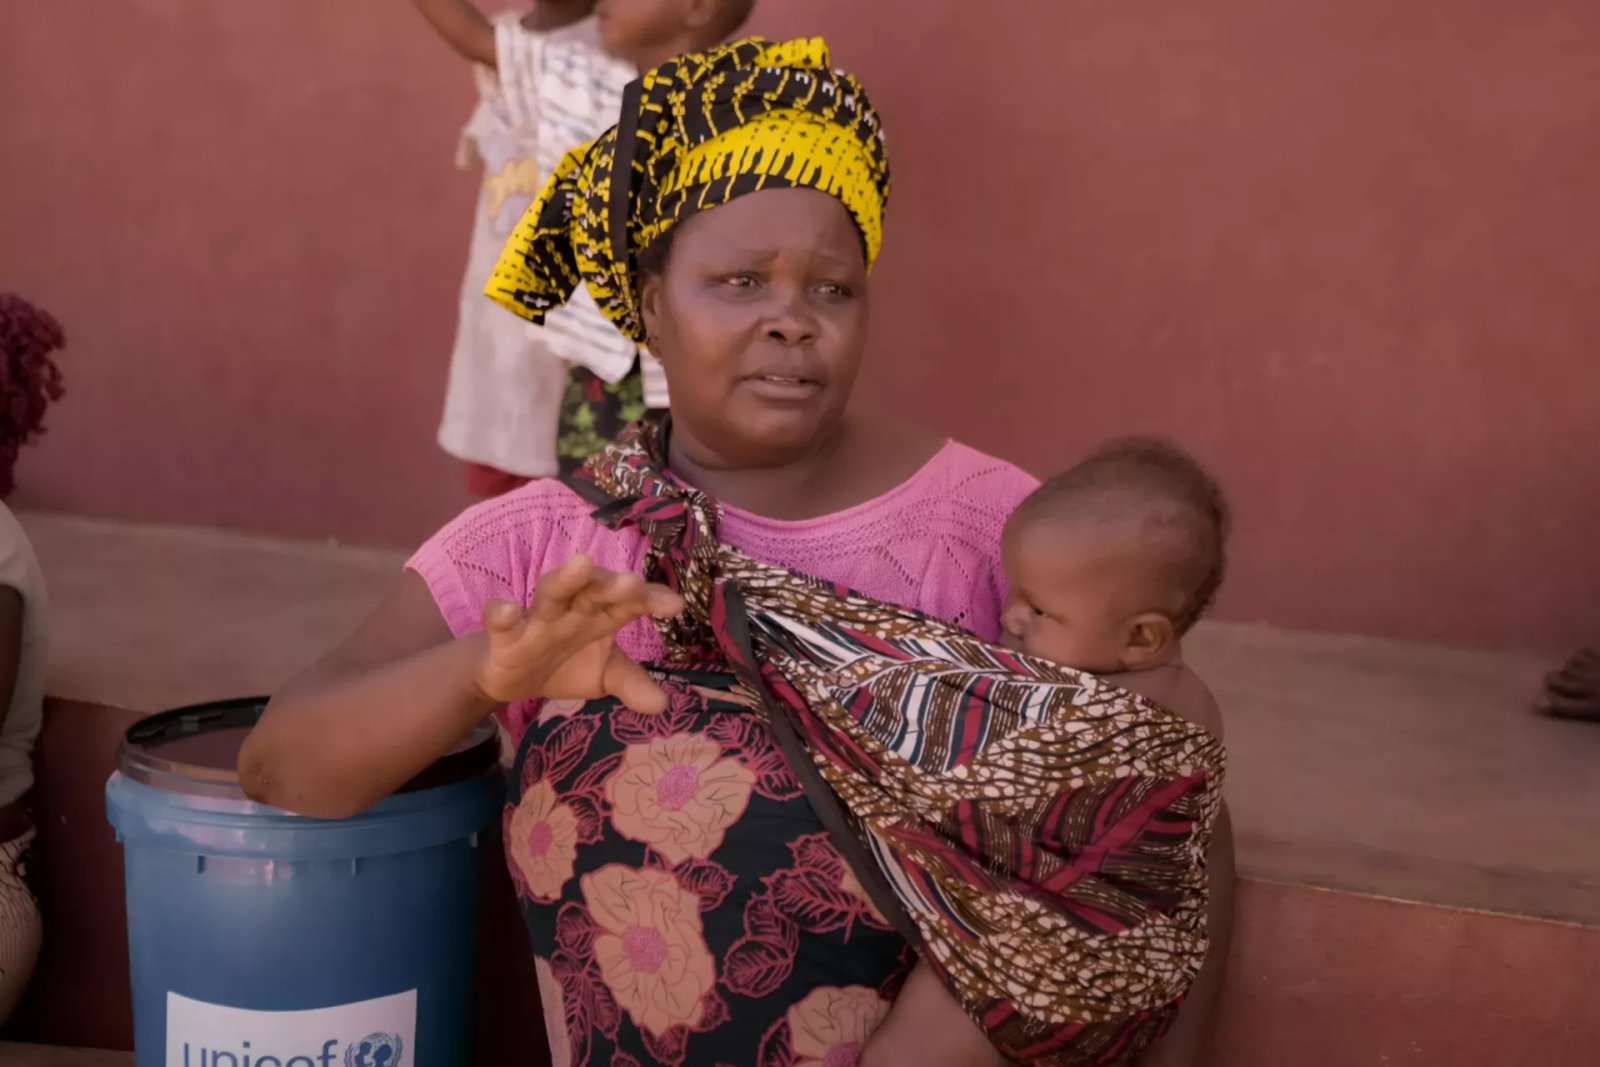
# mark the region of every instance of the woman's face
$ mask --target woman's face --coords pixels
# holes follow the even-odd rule
[[[662,273],[644,278],[640,300],[653,354],[661,360],[668,378],[675,435],[687,436],[708,462],[735,469],[777,466],[799,459],[828,439],[838,429],[863,357],[868,321],[865,262],[861,238],[847,210],[834,197],[811,189],[777,189],[746,195],[686,220],[673,230],[670,253]]]

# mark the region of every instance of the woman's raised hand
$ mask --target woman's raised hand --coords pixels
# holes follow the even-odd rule
[[[531,605],[526,611],[506,600],[490,600],[482,611],[487,647],[473,681],[484,698],[498,704],[533,698],[584,699],[613,696],[635,711],[656,714],[666,709],[667,696],[642,667],[620,652],[614,640],[619,629],[640,617],[672,617],[683,609],[682,598],[663,586],[646,582],[637,575],[600,569],[585,555],[579,555],[539,578]]]

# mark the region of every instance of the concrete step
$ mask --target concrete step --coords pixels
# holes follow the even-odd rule
[[[1191,637],[1188,657],[1217,692],[1227,721],[1230,767],[1227,791],[1238,834],[1241,871],[1255,877],[1428,902],[1577,921],[1600,922],[1600,727],[1534,718],[1525,708],[1556,654],[1489,652],[1212,622]],[[50,690],[59,696],[145,710],[271,690],[354,628],[400,571],[404,554],[188,528],[147,526],[45,515],[23,515],[50,582],[57,620]]]

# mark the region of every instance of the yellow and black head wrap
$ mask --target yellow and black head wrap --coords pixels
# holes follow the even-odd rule
[[[638,256],[676,224],[695,213],[762,189],[804,187],[832,194],[849,210],[862,234],[869,269],[878,254],[889,187],[888,162],[881,122],[855,77],[830,67],[827,45],[818,37],[777,43],[751,38],[672,60],[628,86],[618,127],[567,154],[510,237],[485,290],[491,299],[534,323],[542,323],[547,312],[567,301],[580,281],[586,283],[599,309],[632,341],[645,342],[636,284]]]

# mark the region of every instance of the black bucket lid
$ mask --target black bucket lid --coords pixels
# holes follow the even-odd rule
[[[243,797],[237,774],[237,762],[242,742],[260,718],[270,698],[255,696],[192,705],[149,716],[129,727],[118,752],[118,770],[130,779],[176,792],[235,798]],[[446,785],[485,773],[498,764],[498,746],[492,722],[484,721],[446,755],[404,785],[398,792],[408,792]]]

